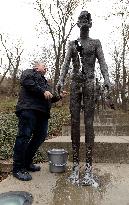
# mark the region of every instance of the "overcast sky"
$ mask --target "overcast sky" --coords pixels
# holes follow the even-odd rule
[[[33,43],[33,36],[35,32],[35,28],[38,23],[39,19],[36,12],[33,8],[33,6],[31,2],[29,5],[28,0],[0,0],[0,30],[8,33],[18,37],[22,37],[26,43]],[[104,20],[102,17],[107,15],[111,11],[113,2],[117,1],[115,0],[103,0],[99,3],[95,0],[93,0],[89,3],[87,3],[88,7],[87,5],[89,11],[91,12],[94,24],[93,25],[93,30],[96,32],[91,32],[91,35],[99,37],[105,35],[107,35],[107,30],[109,34],[112,25],[110,23],[110,18],[109,20],[104,22]],[[79,8],[78,11],[77,15],[79,15],[81,8]],[[75,16],[75,20],[77,20],[77,16]],[[35,0],[31,0],[32,3]],[[80,33],[78,32],[77,36]],[[83,8],[86,9],[88,9],[87,8]],[[114,23],[113,21],[112,24]]]
[[[41,45],[46,44],[45,39],[44,41],[45,35],[40,36],[38,39],[37,33],[35,29],[36,28],[38,24],[40,19],[33,7],[33,4],[34,0],[29,1],[32,2],[28,4],[29,0],[0,0],[0,32],[4,33],[8,33],[12,38],[21,38],[24,43],[25,52],[24,55],[28,56],[30,51],[32,54],[34,50],[37,45]],[[89,1],[89,3],[87,3],[87,7],[83,9],[87,10],[91,13],[93,21],[93,25],[90,31],[90,36],[94,38],[98,38],[100,39],[102,43],[105,56],[107,63],[109,64],[111,63],[109,53],[109,49],[113,47],[113,42],[115,38],[118,38],[119,33],[118,31],[115,35],[117,36],[112,35],[113,30],[116,25],[120,26],[120,19],[119,17],[117,18],[113,16],[109,18],[106,19],[106,15],[107,16],[113,11],[112,8],[114,2],[119,2],[119,0],[100,0],[99,2],[95,0]],[[70,38],[71,39],[76,39],[79,35],[79,30],[76,26],[72,32]],[[77,18],[81,10],[81,6],[77,11],[75,15],[75,21],[77,21]],[[50,43],[48,42],[47,42],[48,45]],[[40,46],[37,48],[39,49]]]

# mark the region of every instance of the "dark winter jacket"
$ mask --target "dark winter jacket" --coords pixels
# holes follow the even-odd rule
[[[51,88],[48,84],[47,80],[45,79],[44,75],[41,74],[41,72],[39,72],[33,69],[28,69],[24,71],[23,70],[20,81],[21,87],[18,100],[16,107],[16,113],[17,113],[21,110],[25,109],[29,109],[38,110],[42,112],[48,117],[50,116],[50,113],[51,103],[56,102],[61,99],[61,97],[57,95],[53,95],[53,98],[49,100],[46,100],[44,96],[44,92],[46,91],[50,91],[51,93]]]

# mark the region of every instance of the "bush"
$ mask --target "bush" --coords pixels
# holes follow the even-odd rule
[[[49,121],[48,137],[51,138],[49,137],[60,135],[61,133],[62,128],[63,124],[64,124],[69,120],[70,116],[68,106],[65,106],[61,107],[56,107],[51,109],[51,117]]]
[[[8,159],[12,157],[13,152],[13,148],[17,132],[17,118],[15,114],[11,112],[12,113],[0,113],[0,125],[1,123],[0,132],[0,158],[4,159]],[[56,108],[58,107],[52,108],[51,113],[51,117],[49,121],[48,136],[50,138],[51,138],[60,134],[61,134],[62,126],[63,124],[69,120],[69,111],[67,106],[63,106],[65,107]],[[40,159],[39,160],[41,161],[41,157],[39,153],[37,156],[39,156]],[[38,160],[38,159],[36,160],[37,162]]]
[[[1,123],[0,132],[0,157],[5,158],[3,159],[7,159],[11,157],[12,157],[12,151],[16,135],[17,131],[17,119],[14,113],[8,113],[10,114],[5,113],[1,113],[0,116],[0,125]]]

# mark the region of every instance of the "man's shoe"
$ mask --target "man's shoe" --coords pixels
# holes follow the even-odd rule
[[[22,181],[29,181],[33,178],[32,177],[26,170],[27,169],[22,169],[18,171],[13,171],[13,176]]]
[[[41,169],[41,167],[37,165],[33,164],[30,164],[30,165],[26,167],[27,171],[36,172],[36,171],[40,171]]]

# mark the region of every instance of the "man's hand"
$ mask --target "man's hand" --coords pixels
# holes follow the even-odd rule
[[[44,94],[45,99],[48,100],[52,98],[53,96],[49,91],[45,91]]]
[[[67,94],[67,91],[61,91],[60,95],[63,99]]]

